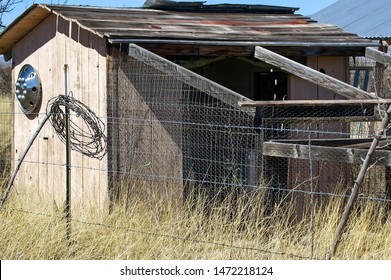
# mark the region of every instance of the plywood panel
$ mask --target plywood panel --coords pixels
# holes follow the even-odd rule
[[[311,168],[308,160],[290,159],[289,164],[288,184],[289,188],[295,188],[299,190],[310,191],[310,177],[312,169],[313,180],[316,191],[327,192],[336,192],[337,188],[344,187],[348,184],[350,179],[349,175],[350,165],[347,163],[332,163],[313,159]],[[294,76],[290,74],[289,83],[290,90],[289,99],[294,100],[303,100],[307,99],[314,100],[321,100],[342,99],[342,97],[329,90]],[[324,73],[344,82],[349,83],[348,76],[349,78],[348,57],[336,56],[325,56],[323,57],[313,56],[307,58],[307,66]],[[306,123],[296,124],[291,127],[304,131],[295,136],[298,138],[308,139],[308,133],[304,132],[309,129],[315,132],[311,134],[312,141],[319,137],[317,131],[327,131],[335,133],[321,134],[321,138],[337,138],[339,132],[347,132],[348,127],[344,122],[337,122],[325,123],[318,122],[317,124]],[[297,213],[300,213],[300,207],[305,207],[306,196],[302,194],[296,194],[295,198],[298,202],[299,208]],[[346,137],[344,134],[340,137]]]
[[[34,66],[38,71],[42,79],[46,80],[49,76],[50,60],[47,60],[51,53],[51,49],[48,43],[54,37],[55,31],[52,24],[53,18],[44,20],[45,32],[39,32],[35,29],[30,33],[19,43],[14,46],[13,70],[16,76],[24,64],[28,63]],[[19,187],[23,186],[27,191],[39,187],[43,189],[47,189],[48,185],[47,179],[49,171],[47,167],[44,167],[48,155],[47,144],[43,139],[43,135],[48,135],[46,126],[29,152],[26,158],[18,177],[18,183]],[[28,142],[44,117],[47,98],[46,92],[51,90],[45,86],[43,89],[43,99],[39,114],[33,117],[27,117],[23,114],[18,105],[15,106],[15,118],[14,123],[15,137],[14,148],[16,158],[19,158],[24,151]],[[38,194],[38,189],[35,189],[31,192]],[[40,172],[45,179],[40,180]]]

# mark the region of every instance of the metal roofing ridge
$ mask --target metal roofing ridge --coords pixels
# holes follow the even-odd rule
[[[49,7],[55,5],[43,5],[48,9],[54,14],[61,17],[65,20],[75,23],[81,27],[82,28],[102,38],[109,37],[107,34],[102,34],[80,23],[77,19],[71,18],[62,14],[61,11],[57,11],[54,9]]]
[[[40,22],[35,24],[33,27],[32,25],[30,30],[31,30],[35,28],[37,26],[43,21],[51,14],[54,14],[61,17],[66,20],[77,23],[81,28],[85,29],[102,38],[106,36],[106,34],[102,34],[93,30],[92,29],[85,26],[79,22],[75,19],[70,18],[51,8],[50,6],[55,6],[53,5],[37,4],[33,4],[21,14],[10,23],[0,34],[0,39],[4,36],[9,32],[22,20],[28,17],[30,13],[34,11],[36,9],[41,9],[46,10],[49,12],[47,16],[42,18]],[[22,38],[29,32],[27,32],[20,37]]]
[[[154,11],[158,13],[163,13],[164,11],[163,10],[151,9],[146,9],[138,7],[122,7],[102,6],[81,5],[72,5],[52,4],[43,4],[47,7],[52,10],[64,10],[79,9],[90,10],[111,11],[134,11],[147,10]]]

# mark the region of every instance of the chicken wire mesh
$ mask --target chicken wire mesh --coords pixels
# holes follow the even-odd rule
[[[11,164],[11,151],[12,129],[12,95],[4,93],[0,95],[0,136],[1,134],[0,141],[0,174],[3,174],[5,176],[10,172]]]
[[[135,178],[142,178],[150,180],[170,180],[187,188],[197,184],[211,190],[228,186],[233,187],[253,186],[257,184],[256,175],[260,166],[256,157],[259,149],[260,133],[253,128],[255,109],[239,110],[237,103],[242,97],[229,95],[224,92],[199,90],[210,85],[206,81],[186,82],[186,80],[194,78],[185,74],[172,74],[162,71],[167,62],[151,57],[134,57],[130,55],[116,58],[112,64],[113,68],[109,88],[109,147],[109,161],[113,185]]]
[[[158,183],[169,182],[177,186],[177,193],[188,197],[194,188],[205,190],[210,197],[222,198],[231,190],[250,191],[262,189],[267,192],[266,203],[270,209],[291,197],[298,202],[298,208],[305,208],[310,198],[314,196],[318,202],[326,201],[332,196],[347,196],[386,108],[385,104],[371,104],[361,103],[353,104],[315,105],[305,104],[300,106],[282,105],[261,105],[254,107],[239,106],[237,102],[249,99],[216,84],[155,55],[130,47],[129,53],[112,50],[109,63],[107,95],[108,109],[107,115],[108,167],[98,172],[108,172],[111,200],[137,186],[134,181],[140,180]],[[391,173],[387,134],[383,138],[361,188],[361,198],[388,201],[391,196]],[[390,94],[390,69],[365,58],[350,58],[351,84],[387,98]],[[11,166],[12,108],[12,95],[1,95],[1,113],[0,118],[1,136],[1,170],[9,172]],[[380,95],[377,87],[380,76],[383,80]]]
[[[348,194],[372,139],[377,123],[381,120],[386,108],[384,104],[365,103],[324,105],[279,106],[261,105],[249,108],[238,106],[238,101],[250,99],[214,86],[212,82],[198,77],[159,57],[131,46],[128,55],[118,52],[112,58],[109,76],[108,96],[109,108],[108,113],[109,171],[113,197],[117,197],[124,187],[129,188],[131,184],[123,183],[141,178],[153,181],[169,180],[176,183],[186,198],[194,187],[204,190],[211,198],[224,197],[229,191],[238,190],[252,191],[258,189],[267,189],[266,205],[271,209],[289,198],[297,201],[298,208],[303,210],[314,195],[319,202],[327,201],[330,197],[339,195],[344,196]],[[376,154],[362,190],[362,198],[389,199],[388,151],[384,150],[384,157]],[[372,128],[363,132],[363,125]],[[358,78],[353,74],[352,81]]]
[[[250,193],[255,190],[263,190],[267,193],[263,202],[267,207],[266,215],[287,202],[293,202],[296,208],[294,216],[298,218],[311,216],[310,209],[315,204],[327,203],[333,197],[347,198],[378,125],[388,105],[368,103],[321,105],[303,104],[299,106],[287,105],[259,105],[255,107],[238,106],[238,102],[250,100],[187,71],[157,56],[130,47],[129,53],[113,52],[109,58],[107,113],[108,165],[98,169],[87,166],[71,165],[75,169],[89,169],[96,173],[108,173],[111,199],[115,200],[123,194],[129,195],[129,189],[140,188],[139,192],[149,193],[144,189],[150,186],[147,182],[165,187],[165,182],[176,185],[177,193],[184,193],[185,198],[194,195],[191,191],[195,188],[204,191],[212,199],[222,200],[230,193]],[[391,203],[391,161],[388,149],[388,136],[386,132],[382,140],[360,189],[359,202],[373,201]],[[381,75],[377,74],[379,66],[372,61],[358,58],[351,60],[351,84],[379,95],[376,85],[376,77],[383,77],[381,94],[385,97],[390,96],[390,73],[388,68],[381,69]],[[12,95],[1,95],[0,103],[1,109],[0,121],[1,141],[0,167],[2,172],[10,172],[12,160]],[[29,161],[30,165],[56,165],[48,162]],[[314,231],[311,242],[317,238]],[[280,97],[285,94],[273,94]]]

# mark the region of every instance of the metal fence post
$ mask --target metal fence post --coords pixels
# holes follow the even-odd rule
[[[70,240],[71,232],[71,155],[70,132],[70,112],[68,104],[66,104],[65,109],[65,115],[66,137],[66,196],[65,215],[67,224],[66,231],[66,236],[68,240]],[[68,65],[66,64],[64,65],[65,85],[65,96],[68,96]]]

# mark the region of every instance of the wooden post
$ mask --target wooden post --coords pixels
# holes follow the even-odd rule
[[[376,92],[379,97],[384,98],[388,97],[384,91],[384,72],[386,67],[384,62],[376,60],[375,73],[375,82]],[[378,49],[380,52],[387,53],[388,49],[388,45],[386,41],[380,40],[380,43]]]
[[[377,60],[375,68],[375,81],[376,91],[379,97],[383,98],[387,98],[390,97],[391,93],[385,91],[384,86],[384,74],[386,66],[386,62],[382,61],[380,62]],[[391,199],[391,167],[387,166],[385,168],[385,195],[387,199]],[[386,41],[382,40],[380,40],[378,49],[380,52],[387,53],[388,51],[388,45]],[[387,130],[386,133],[387,137],[391,137],[391,130]],[[390,205],[388,205],[388,208],[390,208]]]
[[[71,154],[70,131],[70,112],[68,104],[66,104],[65,109],[65,118],[66,140],[66,197],[65,212],[65,216],[67,224],[66,233],[67,240],[69,241],[71,237]],[[65,96],[68,96],[68,66],[66,63],[64,66]]]
[[[365,56],[371,59],[376,61],[375,72],[375,85],[377,94],[381,98],[387,98],[391,96],[391,93],[385,92],[384,87],[384,73],[386,66],[391,65],[391,55],[387,54],[388,50],[388,44],[385,40],[381,40],[379,45],[378,50],[371,48],[366,48]],[[387,166],[385,168],[385,195],[387,199],[391,199],[391,167]],[[391,135],[391,130],[387,130],[386,134],[389,138]],[[388,205],[388,208],[391,208],[391,205]]]

